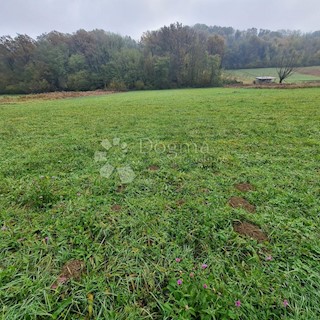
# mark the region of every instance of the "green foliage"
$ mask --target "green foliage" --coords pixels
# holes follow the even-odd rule
[[[210,41],[201,33],[197,32],[192,28],[177,23],[172,24],[168,27],[164,27],[157,31],[145,33],[142,39],[144,50],[147,82],[157,88],[206,87],[217,86],[220,82],[221,59],[224,51],[224,43],[222,37],[213,37]]]
[[[208,26],[201,24],[194,25],[195,30],[199,31],[206,34],[210,40],[208,44],[210,49],[210,42],[218,40],[213,38],[218,36],[223,38],[225,45],[225,49],[222,63],[224,68],[229,69],[259,68],[272,67],[276,67],[283,54],[288,51],[294,52],[298,58],[296,62],[298,66],[311,66],[320,64],[319,55],[320,42],[319,31],[304,34],[298,31],[283,30],[279,31],[274,31],[270,30],[253,28],[245,30],[236,30],[230,27]],[[218,49],[220,45],[216,45],[214,50]]]
[[[63,34],[55,31],[39,36],[36,41],[26,35],[19,35],[14,38],[6,36],[0,38],[0,93],[31,93],[67,90],[84,90],[107,89],[113,83],[123,83],[127,89],[136,89],[136,83],[144,83],[143,88],[155,89],[221,86],[221,66],[226,69],[278,67],[282,57],[295,56],[295,66],[320,65],[320,41],[319,32],[307,34],[291,31],[274,31],[253,28],[243,31],[217,26],[196,25],[192,27],[184,26],[180,23],[174,23],[156,30],[144,33],[140,42],[101,30],[86,31],[82,29],[72,34]]]
[[[40,36],[36,41],[26,35],[19,35],[14,38],[6,36],[0,38],[0,93],[30,93],[67,90],[85,90],[106,89],[113,82],[124,83],[127,89],[136,89],[136,83],[144,83],[144,88],[154,89],[219,86],[223,82],[221,76],[221,66],[226,69],[233,69],[278,67],[282,57],[295,56],[295,67],[319,65],[320,49],[319,32],[303,34],[296,31],[275,31],[253,28],[241,31],[228,27],[208,26],[198,24],[191,28],[178,23],[163,27],[158,30],[144,33],[139,43],[129,38],[99,30],[87,31],[81,29],[71,35],[54,31]]]
[[[177,23],[161,29],[157,32],[147,33],[141,45],[127,37],[123,37],[100,30],[87,31],[79,30],[71,35],[54,32],[40,36],[37,41],[25,36],[20,35],[13,39],[9,37],[2,37],[0,44],[0,92],[9,93],[32,93],[62,90],[83,90],[112,88],[116,90],[150,88],[167,88],[217,85],[219,75],[220,63],[211,63],[212,58],[208,57],[207,50],[211,51],[210,55],[217,54],[221,56],[224,49],[223,39],[217,36],[212,38],[208,47],[205,39],[192,29]],[[213,80],[212,71],[213,66],[215,75]],[[152,53],[156,51],[156,56]]]
[[[220,291],[222,287],[220,283],[211,277],[209,270],[200,270],[199,266],[188,269],[193,271],[189,273],[181,270],[180,271],[179,279],[175,278],[171,279],[167,287],[168,292],[168,299],[166,303],[162,305],[160,304],[163,314],[167,318],[194,319],[239,319],[240,312],[234,308],[234,301],[230,300],[232,293],[228,291],[229,301],[222,301],[224,300]]]
[[[145,89],[145,85],[143,81],[139,80],[137,80],[134,84],[134,88],[137,90],[141,90]]]
[[[150,79],[150,82],[153,83],[156,88],[162,89],[169,88],[170,86],[169,74],[170,72],[170,57],[166,56],[164,57],[155,57],[154,60],[154,80]]]
[[[122,81],[118,81],[112,80],[108,88],[111,90],[118,91],[126,91],[127,89],[126,84]]]
[[[67,87],[69,90],[76,91],[83,91],[90,90],[91,88],[91,81],[90,74],[88,71],[82,70],[69,75],[68,78],[67,83]]]
[[[54,183],[55,177],[47,177],[41,176],[40,178],[29,182],[26,185],[22,184],[19,189],[15,191],[16,195],[15,198],[16,204],[17,204],[23,207],[27,207],[36,210],[44,210],[49,208],[53,206],[55,202],[59,199],[57,195],[55,190]]]
[[[86,65],[85,56],[81,54],[74,54],[70,56],[68,62],[68,68],[70,73],[78,72],[86,69]]]

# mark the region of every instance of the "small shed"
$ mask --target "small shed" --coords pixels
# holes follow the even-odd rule
[[[271,83],[277,78],[270,76],[260,76],[255,78],[257,79],[253,82],[256,84],[264,84]]]

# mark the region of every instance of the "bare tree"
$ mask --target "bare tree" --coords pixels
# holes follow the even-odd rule
[[[276,69],[276,71],[278,75],[280,84],[286,79],[292,75],[296,70],[296,66],[295,68],[296,62],[296,55],[294,54],[285,54],[285,52],[282,56],[282,57],[279,62],[278,66]]]

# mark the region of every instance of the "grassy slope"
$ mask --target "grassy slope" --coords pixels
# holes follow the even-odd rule
[[[257,68],[255,69],[249,69],[229,70],[225,71],[226,76],[235,77],[238,81],[242,81],[245,83],[252,83],[255,77],[262,76],[272,76],[278,78],[277,71],[276,73],[276,68]],[[313,70],[315,70],[318,72],[319,67],[306,67],[304,68],[298,68],[293,75],[286,79],[285,83],[295,83],[313,81],[320,81],[320,77],[313,75],[307,73]]]
[[[204,305],[208,314],[216,314],[216,318],[253,319],[316,319],[320,318],[319,213],[320,132],[319,89],[273,90],[230,89],[200,89],[194,90],[137,92],[106,96],[0,105],[0,217],[3,228],[0,232],[0,313],[3,319],[49,319],[51,314],[60,319],[81,319],[89,313],[87,294],[94,293],[93,313],[97,319],[169,319],[183,310],[186,319],[191,318],[192,307],[203,312]],[[101,165],[93,160],[96,151],[105,151],[100,143],[103,139],[117,137],[129,145],[125,157],[116,146],[108,151],[108,162],[114,166],[131,165],[137,176],[123,193],[116,193],[120,178],[115,173],[108,179],[99,176]],[[86,265],[85,275],[79,280],[73,280],[54,291],[50,289],[64,264],[71,259],[82,259]],[[260,244],[251,239],[242,237],[233,231],[232,223],[238,220],[249,220],[260,226],[269,236],[271,242]],[[243,196],[257,207],[255,215],[227,206],[229,197],[242,194],[232,186],[243,181],[251,182],[257,189]],[[112,212],[111,207],[114,203],[123,206],[120,212]],[[187,149],[185,143],[196,143],[198,148]],[[194,266],[196,278],[192,280],[188,276]],[[181,277],[185,280],[179,289],[175,282]],[[204,272],[198,269],[203,262],[209,265]],[[150,165],[160,166],[158,171],[148,171]],[[234,307],[234,301],[241,299],[241,308]],[[285,309],[281,304],[286,298],[290,305]],[[272,255],[273,261],[265,261],[267,255]],[[208,284],[208,289],[202,289],[203,282]],[[184,295],[192,292],[193,300]],[[153,141],[153,149],[145,142]],[[183,259],[179,264],[174,259],[178,257]]]

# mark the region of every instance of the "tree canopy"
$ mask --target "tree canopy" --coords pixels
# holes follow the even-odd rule
[[[192,27],[175,23],[157,30],[145,32],[139,42],[130,38],[100,30],[87,31],[79,30],[72,34],[66,34],[54,31],[41,35],[35,40],[27,35],[19,34],[15,37],[5,36],[0,37],[0,93],[31,93],[68,90],[114,89],[118,90],[133,89],[151,89],[216,86],[221,84],[221,68],[231,69],[257,67],[276,67],[279,60],[289,51],[297,58],[295,62],[296,66],[320,65],[320,31],[305,34],[295,31],[273,31],[253,28],[245,31],[236,30],[230,27],[209,26],[198,24]]]

